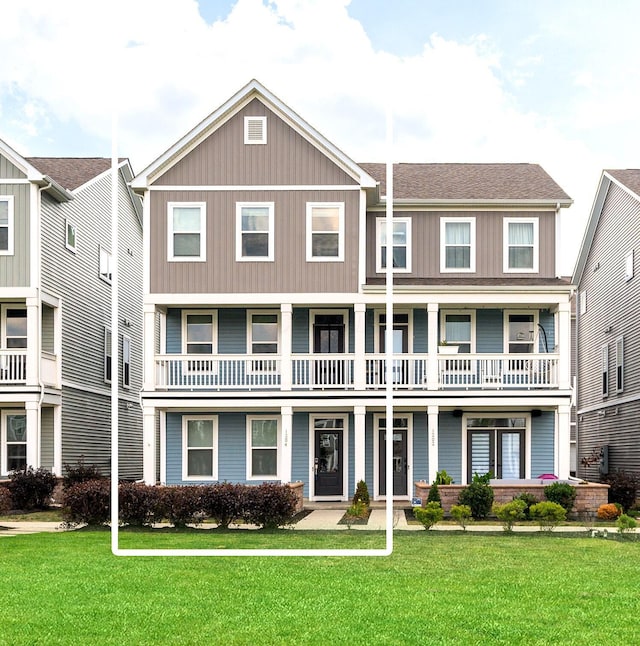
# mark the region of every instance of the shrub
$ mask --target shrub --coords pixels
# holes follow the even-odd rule
[[[494,503],[492,506],[492,511],[498,519],[502,521],[504,530],[509,532],[513,531],[513,526],[516,521],[525,519],[526,501],[519,499],[515,499],[511,501],[503,504]]]
[[[617,531],[621,534],[634,531],[637,526],[637,521],[633,518],[625,514],[621,514],[617,519],[616,523]]]
[[[184,486],[176,486],[156,487],[157,491],[157,502],[154,514],[157,519],[163,518],[167,520],[176,527],[184,527],[188,524],[199,524],[204,516],[203,511],[203,504],[201,492],[201,487],[189,485]]]
[[[13,504],[16,509],[25,510],[44,509],[48,507],[53,491],[57,483],[57,479],[55,475],[50,472],[43,469],[34,470],[31,466],[24,470],[11,472],[10,476],[9,489],[11,493]]]
[[[471,484],[464,488],[459,494],[458,503],[462,505],[466,505],[470,507],[473,519],[483,519],[487,517],[491,509],[494,497],[494,493],[490,486],[479,481],[474,480]]]
[[[610,503],[619,503],[625,512],[634,507],[636,498],[640,487],[640,474],[633,472],[626,472],[622,470],[618,470],[603,477],[603,481],[609,485],[608,499]]]
[[[484,474],[479,474],[474,472],[472,480],[473,483],[479,483],[489,485],[490,481],[493,477],[493,472],[490,471]]]
[[[247,498],[244,513],[245,520],[260,527],[273,529],[290,523],[294,516],[297,502],[295,494],[289,486],[275,483],[266,483],[256,486],[247,487]]]
[[[132,526],[139,526],[152,525],[158,510],[158,497],[156,488],[139,483],[124,482],[119,485],[119,519],[121,523]]]
[[[352,518],[363,519],[367,518],[369,513],[369,509],[367,505],[361,501],[357,501],[359,502],[352,503],[346,512],[347,517]]]
[[[544,501],[535,504],[530,507],[530,514],[531,518],[537,520],[540,526],[541,530],[544,529],[550,531],[561,522],[566,519],[566,509],[561,505],[555,502],[548,501]]]
[[[427,498],[427,502],[434,502],[441,503],[441,499],[437,484],[434,482],[431,486]]]
[[[453,483],[453,478],[447,474],[446,470],[441,470],[436,473],[436,476],[433,484],[440,485],[448,485]]]
[[[5,514],[12,509],[12,499],[11,494],[8,488],[0,485],[0,514]]]
[[[202,503],[202,508],[205,514],[216,522],[219,527],[228,528],[231,522],[242,518],[243,514],[247,487],[243,485],[225,482],[212,485],[203,486],[201,489]]]
[[[78,483],[64,490],[62,516],[67,525],[85,524],[90,525],[102,525],[108,523],[110,519],[110,482],[106,479],[98,479]]]
[[[431,502],[427,502],[425,508],[417,507],[414,508],[414,515],[419,522],[423,525],[426,530],[431,529],[435,524],[443,519],[444,515],[444,511],[438,502],[433,501]]]
[[[450,513],[453,519],[461,526],[463,530],[466,530],[467,521],[472,518],[471,509],[468,505],[453,505],[450,509]]]
[[[609,503],[604,504],[600,505],[597,511],[597,517],[603,520],[615,520],[620,516],[622,512],[615,504]]]
[[[358,503],[362,503],[368,508],[370,504],[370,498],[368,490],[368,486],[364,480],[358,481],[354,495],[352,499],[352,504],[355,505]]]
[[[555,482],[552,484],[544,487],[544,493],[547,500],[551,502],[554,502],[562,506],[568,515],[573,507],[577,493],[576,488],[569,484],[559,482]]]
[[[78,483],[93,480],[102,479],[103,477],[99,469],[96,465],[85,465],[83,456],[81,457],[75,466],[71,465],[68,463],[63,463],[65,473],[63,477],[63,487],[65,490]]]
[[[521,500],[525,502],[525,508],[524,512],[526,520],[530,518],[529,510],[531,506],[539,502],[535,495],[527,492],[524,492],[514,497],[513,500]]]

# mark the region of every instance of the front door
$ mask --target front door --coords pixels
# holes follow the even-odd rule
[[[315,445],[314,468],[314,496],[328,496],[343,497],[343,442],[344,420],[340,418],[315,418],[314,423]]]
[[[316,314],[314,319],[313,336],[313,352],[320,355],[345,353],[345,329],[344,318],[342,314]],[[315,384],[323,386],[336,386],[344,385],[346,376],[344,372],[345,368],[345,362],[339,359],[319,358],[315,360]]]
[[[407,448],[408,422],[408,418],[394,418],[393,441],[393,455],[392,459],[393,471],[393,496],[404,496],[408,495],[408,452]],[[379,491],[380,495],[386,495],[386,439],[387,435],[386,430],[386,419],[381,418],[379,428]]]

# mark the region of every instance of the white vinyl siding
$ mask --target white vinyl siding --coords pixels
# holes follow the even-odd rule
[[[123,336],[122,341],[122,386],[125,388],[130,388],[131,382],[131,339],[127,336]]]
[[[206,261],[206,212],[205,203],[188,203],[168,203],[168,233],[167,237],[168,247],[168,261]]]
[[[104,352],[103,359],[104,371],[103,369],[105,383],[111,383],[112,377],[112,369],[113,365],[112,358],[112,340],[110,328],[106,327],[104,329]]]
[[[602,396],[607,397],[609,393],[609,350],[608,345],[603,345],[601,350],[602,364]]]
[[[618,393],[623,392],[624,388],[624,344],[623,337],[619,337],[616,339],[615,352],[615,361],[616,371],[615,375],[616,391]]]

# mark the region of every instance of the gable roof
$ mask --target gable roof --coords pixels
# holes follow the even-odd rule
[[[105,172],[111,168],[111,158],[83,158],[61,157],[27,157],[27,161],[46,175],[52,177],[63,187],[72,191]],[[125,160],[119,159],[120,164]]]
[[[366,188],[374,188],[376,184],[375,180],[357,164],[322,135],[261,84],[255,78],[196,126],[135,177],[132,182],[133,189],[144,189],[159,175],[174,165],[252,100],[258,98],[297,132]]]
[[[604,170],[600,179],[581,245],[573,275],[573,283],[578,285],[584,271],[588,256],[602,212],[606,196],[613,182],[640,202],[640,169],[619,169],[617,170]]]
[[[503,202],[559,203],[562,207],[571,205],[572,200],[558,184],[537,164],[515,163],[399,163],[394,165],[394,179],[393,196],[394,202]],[[359,165],[372,175],[380,184],[380,191],[382,195],[386,194],[386,165],[379,163],[363,163]]]

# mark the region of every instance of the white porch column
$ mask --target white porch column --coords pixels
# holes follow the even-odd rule
[[[281,481],[284,483],[290,483],[292,480],[292,420],[293,414],[292,407],[288,406],[282,406],[281,411],[282,455],[280,467],[281,469]]]
[[[40,407],[37,401],[25,401],[26,423],[26,437],[27,441],[26,456],[27,466],[31,466],[35,469],[40,467]]]
[[[280,349],[281,365],[281,390],[286,391],[291,390],[292,384],[292,304],[286,303],[281,304],[281,345]]]
[[[556,432],[555,461],[556,465],[555,470],[556,475],[561,479],[568,478],[570,474],[570,414],[571,408],[569,404],[558,406],[556,421]]]
[[[152,391],[155,387],[155,323],[156,313],[155,306],[151,304],[144,304],[143,327],[143,391]]]
[[[439,469],[438,453],[439,449],[438,426],[439,410],[439,406],[427,406],[428,422],[428,465],[429,483],[433,482]]]
[[[155,432],[155,407],[145,406],[143,409],[143,476],[145,484],[150,485],[156,484],[156,455]]]
[[[53,472],[60,477],[62,474],[62,407],[59,405],[53,407]]]
[[[438,303],[428,303],[427,307],[428,339],[427,385],[428,390],[438,390],[438,317],[439,307]]]
[[[360,480],[365,480],[365,429],[366,407],[357,405],[354,409],[354,488]]]
[[[571,308],[570,303],[561,303],[558,307],[558,312],[557,316],[558,324],[558,328],[557,332],[558,336],[557,345],[560,353],[558,360],[558,382],[559,388],[568,390],[571,386]]]
[[[26,366],[26,381],[27,385],[35,385],[39,383],[41,353],[40,314],[39,299],[29,296],[26,300],[27,328],[27,343]]]
[[[354,386],[355,390],[364,390],[366,387],[366,367],[365,344],[365,321],[366,305],[363,303],[355,303],[354,306],[355,319],[354,323],[355,339],[354,380]]]

